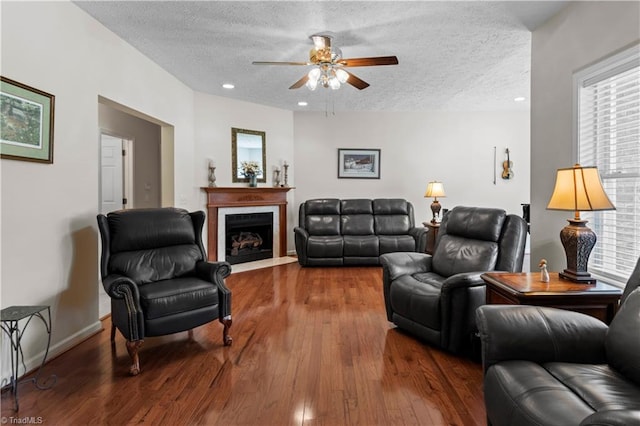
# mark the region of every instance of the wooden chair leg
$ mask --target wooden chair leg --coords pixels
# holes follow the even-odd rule
[[[194,334],[193,329],[189,329],[188,332],[188,336],[189,340],[193,340],[194,338]]]
[[[112,323],[111,326],[110,338],[111,342],[114,342],[115,340],[116,327],[115,324]]]
[[[127,340],[126,345],[127,350],[132,360],[132,365],[130,368],[130,375],[134,376],[140,373],[139,358],[138,352],[144,340],[132,341]]]
[[[220,320],[224,327],[223,330],[223,341],[225,346],[230,346],[232,343],[232,338],[229,334],[229,329],[232,324],[232,322],[231,315]]]

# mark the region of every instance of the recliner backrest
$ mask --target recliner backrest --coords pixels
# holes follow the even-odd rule
[[[447,213],[442,220],[439,231],[438,239],[433,256],[432,267],[433,271],[441,276],[448,277],[457,273],[494,270],[498,261],[500,249],[500,240],[507,215],[505,211],[500,209],[457,206]]]
[[[300,223],[307,231],[311,235],[321,236],[340,235],[340,200],[336,199],[316,199],[307,201],[301,205],[300,214]]]
[[[623,294],[621,298],[621,304],[625,302],[626,299],[635,289],[640,288],[640,257],[637,261],[636,265],[630,276],[624,289]]]
[[[200,234],[196,232],[202,225],[196,226],[190,213],[186,210],[173,208],[159,208],[157,209],[140,209],[124,210],[108,213],[106,220],[98,220],[104,239],[107,231],[107,254],[106,275],[115,273],[125,275],[138,284],[144,284],[191,274],[195,271],[195,263],[205,259]],[[203,212],[196,212],[203,216]]]
[[[369,199],[353,199],[349,200],[341,200],[341,231],[342,235],[374,235],[374,223],[372,201]]]
[[[410,202],[403,199],[373,199],[373,206],[375,233],[379,235],[398,235],[407,234],[414,225],[413,208]]]

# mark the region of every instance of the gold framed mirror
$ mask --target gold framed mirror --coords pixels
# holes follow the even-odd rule
[[[266,163],[266,133],[262,131],[258,131],[236,128],[232,128],[232,182],[249,182],[249,177],[245,176],[243,169],[243,163],[254,162],[257,164],[259,170],[256,174],[257,182],[266,183],[266,175],[265,171]]]

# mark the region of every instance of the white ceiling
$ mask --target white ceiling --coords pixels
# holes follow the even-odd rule
[[[343,111],[489,110],[528,108],[528,102],[514,103],[514,97],[529,96],[530,76],[531,31],[566,6],[567,1],[294,1],[135,1],[75,1],[77,5],[177,78],[196,91],[292,110]],[[314,93],[303,87],[294,91],[287,88],[309,71],[306,66],[256,66],[251,61],[306,61],[312,44],[307,36],[322,32],[332,32],[334,46],[341,47],[344,58],[396,55],[400,65],[350,68],[351,72],[372,85],[361,91],[347,85],[336,91],[319,87]],[[234,83],[235,89],[222,89],[222,83]],[[297,106],[298,101],[308,101],[307,107]]]

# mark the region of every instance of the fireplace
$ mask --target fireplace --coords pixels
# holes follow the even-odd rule
[[[271,258],[273,257],[273,212],[262,212],[260,213],[230,214],[225,215],[225,258],[228,263],[235,264]]]
[[[287,252],[287,192],[294,188],[288,187],[202,187],[207,196],[207,249],[209,261],[226,261],[226,243],[225,239],[226,227],[226,215],[235,214],[272,213],[273,228],[272,241],[272,256],[276,258],[286,256]]]

